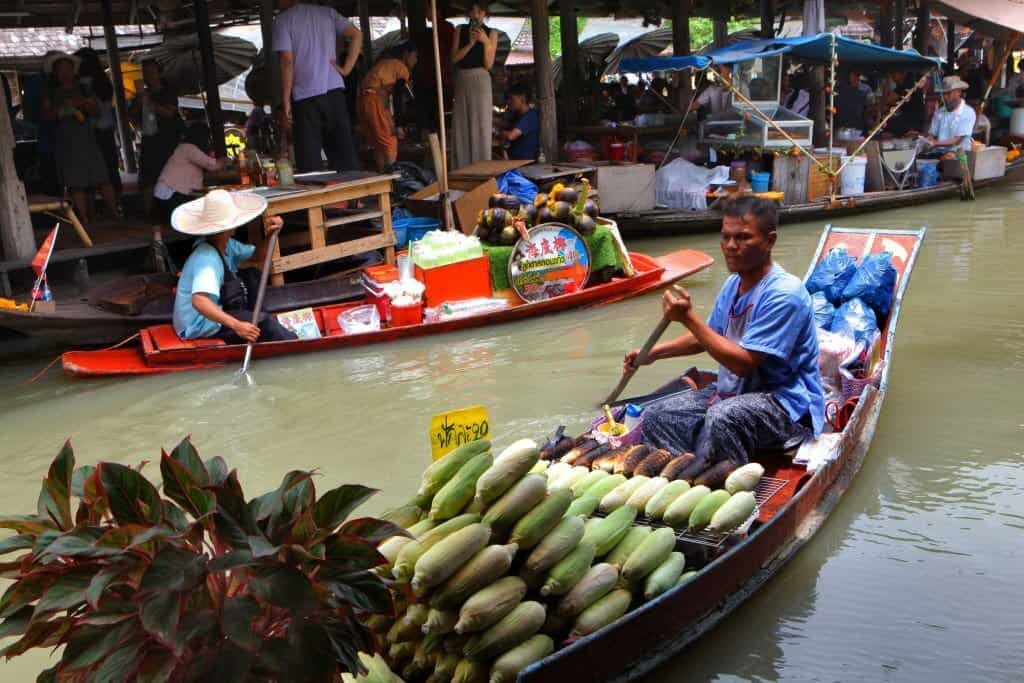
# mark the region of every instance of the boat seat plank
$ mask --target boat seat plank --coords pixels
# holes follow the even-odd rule
[[[155,349],[159,351],[163,351],[222,346],[226,344],[223,340],[214,338],[207,338],[192,340],[183,340],[178,337],[172,325],[160,325],[151,327],[148,331]]]

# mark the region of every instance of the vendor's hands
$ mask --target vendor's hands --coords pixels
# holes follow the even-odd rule
[[[402,127],[396,127],[396,138],[399,140],[404,140],[406,136],[406,130]]]
[[[927,135],[924,139],[928,144],[930,146],[934,146],[935,142],[937,141],[935,137],[932,135]]]
[[[482,43],[485,42],[486,36],[485,32],[480,28],[475,28],[470,30],[469,35],[469,40],[471,45],[478,42]]]
[[[291,103],[286,101],[282,105],[278,113],[279,125],[285,130],[290,130],[293,122],[292,115]]]
[[[643,365],[649,365],[653,363],[655,359],[651,357],[653,354],[649,354],[641,363],[639,357],[640,349],[632,349],[625,354],[623,366],[623,371],[630,373],[634,372]]]
[[[692,299],[687,290],[680,285],[676,285],[665,291],[662,302],[663,308],[663,315],[666,319],[684,324],[689,317],[693,312]]]
[[[280,216],[274,215],[265,215],[263,219],[264,231],[265,236],[268,236],[282,229],[284,224],[283,220]]]
[[[253,324],[241,321],[236,319],[234,324],[231,327],[236,334],[247,342],[252,343],[256,342],[260,334],[260,330],[258,326]]]

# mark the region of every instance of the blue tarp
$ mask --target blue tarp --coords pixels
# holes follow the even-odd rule
[[[688,69],[702,69],[712,64],[733,64],[763,57],[785,54],[795,59],[827,65],[831,58],[831,48],[832,34],[823,33],[816,36],[764,39],[742,42],[712,51],[704,55],[695,55],[684,57],[651,57],[622,59],[620,72],[647,73],[657,71],[676,71]],[[892,68],[924,69],[938,66],[942,61],[935,57],[926,57],[913,50],[899,50],[835,35],[836,49],[840,65],[877,66]]]

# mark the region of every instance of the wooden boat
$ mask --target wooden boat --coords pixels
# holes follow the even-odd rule
[[[258,358],[359,346],[506,322],[584,306],[604,305],[661,288],[709,267],[714,260],[703,252],[683,249],[657,258],[635,253],[630,254],[636,274],[632,277],[614,278],[609,282],[539,302],[514,304],[507,308],[462,318],[382,329],[378,331],[356,334],[344,334],[338,326],[337,317],[341,312],[366,302],[360,301],[319,306],[313,309],[322,336],[317,339],[256,343],[252,354]],[[228,345],[217,339],[181,341],[169,324],[144,328],[136,345],[101,351],[75,351],[62,354],[62,365],[67,374],[79,377],[162,373],[215,367],[241,361],[245,345]]]
[[[822,220],[829,221],[839,217],[898,208],[948,199],[959,196],[960,182],[943,181],[932,187],[872,192],[855,197],[839,198],[835,205],[830,205],[826,199],[779,207],[780,223],[792,223]],[[685,211],[666,209],[656,209],[651,211],[622,213],[616,214],[615,219],[624,238],[633,239],[640,237],[675,236],[720,231],[722,215],[720,210]],[[1007,163],[1005,176],[975,181],[974,186],[976,190],[994,186],[1024,176],[1024,158]]]
[[[695,559],[708,562],[691,581],[641,605],[608,626],[561,649],[520,673],[520,683],[608,682],[637,680],[677,654],[703,635],[765,584],[822,526],[864,462],[886,393],[893,346],[901,306],[924,231],[841,230],[828,228],[820,241],[814,263],[833,246],[845,245],[851,255],[891,251],[898,274],[893,308],[884,326],[876,362],[883,363],[879,386],[866,386],[835,448],[835,458],[812,473],[793,463],[792,454],[759,454],[758,459],[767,471],[758,492],[759,512],[745,539],[679,534],[679,545],[689,564]],[[628,401],[639,401],[684,389],[683,380],[676,380],[653,394]],[[714,381],[712,373],[698,373],[700,383]]]
[[[0,327],[65,348],[84,345],[101,346],[118,342],[146,327],[170,323],[173,309],[173,290],[177,278],[168,274],[131,275],[95,288],[76,300],[61,299],[53,312],[30,312],[11,309],[0,309]],[[355,299],[364,296],[359,270],[310,281],[267,287],[266,306],[269,312],[280,312],[299,308]]]

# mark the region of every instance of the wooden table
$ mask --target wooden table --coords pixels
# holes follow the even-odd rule
[[[304,185],[302,190],[287,194],[272,194],[268,198],[268,213],[276,215],[305,211],[308,219],[309,249],[282,256],[279,241],[275,246],[272,263],[271,282],[276,286],[284,283],[283,274],[289,271],[384,248],[386,263],[395,264],[395,236],[392,228],[390,197],[394,175],[358,174],[362,176],[319,187]],[[329,229],[380,218],[382,225],[382,234],[358,238],[327,245],[327,233]],[[336,218],[326,219],[324,208],[335,203],[377,197],[378,205],[377,210],[366,210]],[[251,230],[250,240],[259,247],[263,239],[262,230]]]
[[[591,181],[597,166],[582,164],[571,165],[562,163],[554,164],[537,164],[528,165],[518,169],[521,174],[543,190],[547,189],[556,182],[567,180],[571,181],[579,176],[588,176]]]
[[[635,162],[637,161],[637,151],[639,147],[639,140],[641,136],[675,136],[680,126],[636,126],[632,125],[610,126],[595,125],[597,126],[567,126],[566,131],[571,134],[583,136],[598,136],[627,137],[631,138],[633,144],[629,160]]]

